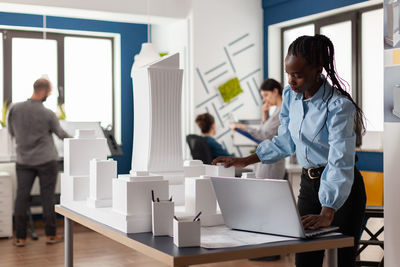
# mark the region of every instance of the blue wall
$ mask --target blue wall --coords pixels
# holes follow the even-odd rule
[[[134,57],[140,50],[142,43],[147,41],[147,26],[142,24],[123,23],[103,21],[70,18],[47,16],[47,27],[50,28],[101,32],[116,33],[120,34],[121,38],[121,108],[122,136],[122,148],[124,156],[115,158],[118,162],[118,173],[128,173],[131,165],[132,149],[133,123],[133,95],[132,84],[130,76],[130,72]],[[0,12],[0,25],[24,26],[35,27],[43,27],[43,17],[40,15],[35,15]]]
[[[362,2],[366,0],[262,0],[263,14],[264,38],[264,77],[268,78],[268,26],[285,21],[310,15],[346,6]],[[383,172],[383,153],[357,152],[357,154],[359,159],[356,165],[360,170],[369,171]]]

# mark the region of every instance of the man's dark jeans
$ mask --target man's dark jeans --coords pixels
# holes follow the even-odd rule
[[[51,161],[49,162],[35,166],[16,164],[17,184],[17,195],[15,205],[15,211],[14,211],[16,231],[16,238],[20,238],[25,239],[27,234],[27,211],[29,207],[30,193],[36,176],[39,177],[42,207],[43,207],[43,216],[45,228],[45,232],[47,236],[56,234],[56,217],[54,209],[54,195],[58,172],[58,165],[56,161]]]

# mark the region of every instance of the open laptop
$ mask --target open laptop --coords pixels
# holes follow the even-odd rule
[[[294,237],[303,238],[309,238],[338,230],[338,227],[330,227],[313,230],[304,230],[301,221],[290,184],[287,180],[255,179],[225,178],[227,177],[211,177],[212,183],[226,226],[233,229]]]

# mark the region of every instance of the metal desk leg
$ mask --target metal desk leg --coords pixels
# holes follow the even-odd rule
[[[327,252],[327,267],[338,267],[337,254],[337,249],[328,249]]]
[[[73,221],[66,217],[64,217],[64,228],[65,234],[64,232],[65,238],[65,267],[73,267]]]

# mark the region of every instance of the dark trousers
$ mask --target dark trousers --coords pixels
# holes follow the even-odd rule
[[[331,225],[338,226],[343,234],[354,237],[355,242],[353,247],[344,248],[338,249],[338,266],[342,267],[353,266],[355,265],[355,256],[359,241],[361,229],[365,211],[366,200],[366,196],[364,184],[362,176],[356,167],[354,169],[354,182],[349,197],[341,208],[335,212],[334,219]],[[319,214],[322,208],[319,199],[318,194],[320,183],[320,179],[311,179],[306,175],[302,175],[300,193],[298,199],[298,206],[300,215],[303,216],[309,214]],[[305,266],[310,267],[321,267],[323,262],[324,251],[315,251],[317,252],[297,253],[296,256],[296,266],[301,267]]]
[[[27,234],[27,211],[29,207],[30,193],[36,176],[39,176],[41,201],[43,209],[43,216],[45,227],[45,231],[46,235],[56,235],[56,217],[54,209],[54,196],[58,170],[58,166],[56,161],[52,161],[36,166],[32,166],[16,164],[17,183],[17,195],[15,203],[15,212],[14,210],[16,233],[16,238],[21,238],[25,239]]]

